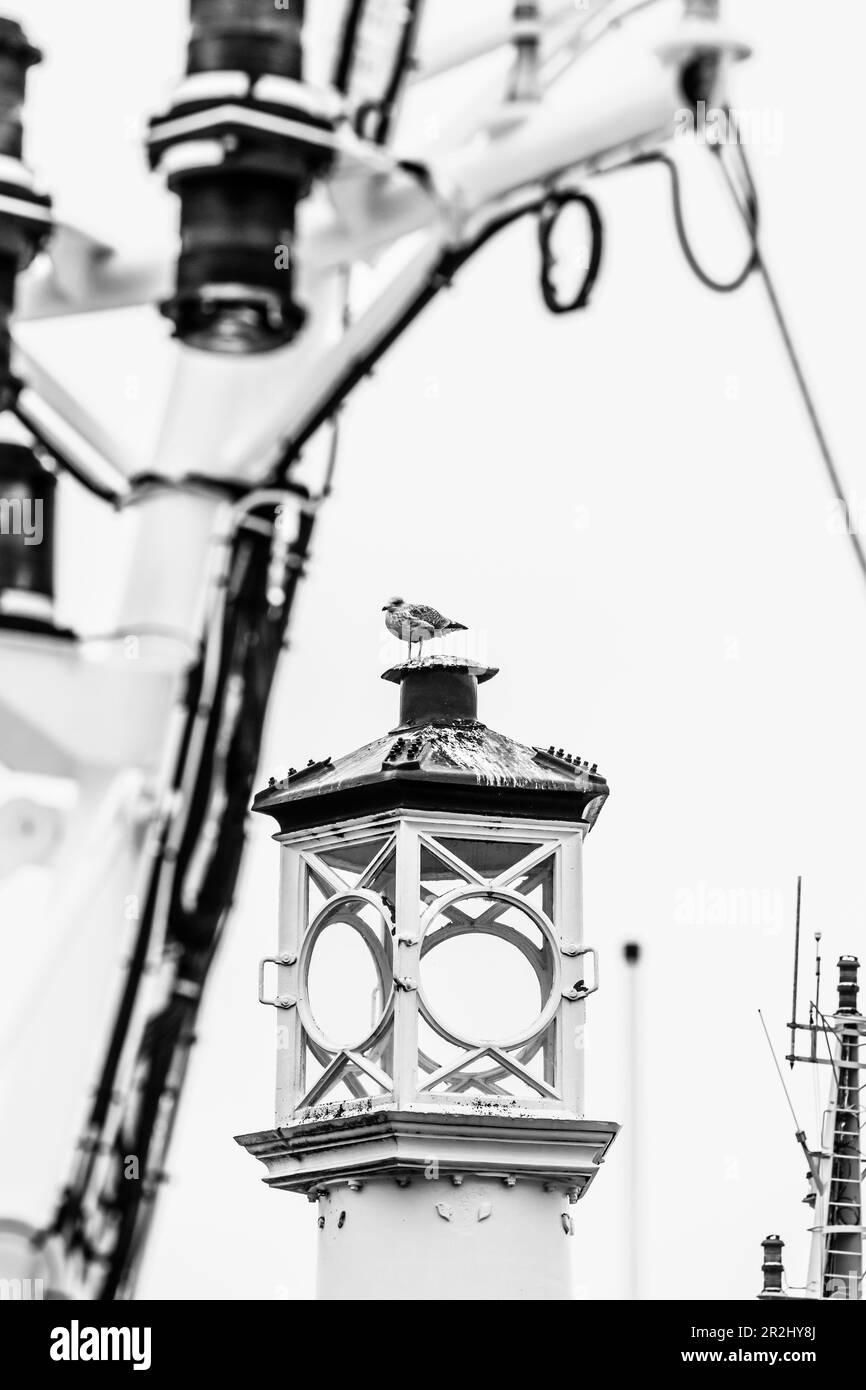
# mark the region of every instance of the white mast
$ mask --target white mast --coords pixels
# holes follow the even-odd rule
[[[862,1150],[864,1062],[861,1058],[861,1041],[866,1031],[866,1018],[857,1010],[859,961],[850,955],[839,959],[838,1007],[833,1016],[816,1015],[816,1023],[833,1049],[833,1068],[818,1160],[822,1191],[815,1194],[817,1223],[813,1228],[807,1289],[816,1298],[861,1299],[863,1275]]]

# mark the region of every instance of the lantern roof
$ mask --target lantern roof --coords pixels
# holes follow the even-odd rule
[[[595,767],[560,748],[529,747],[487,727],[477,717],[477,687],[493,678],[498,671],[458,657],[436,656],[403,663],[384,672],[383,679],[401,686],[400,723],[385,735],[338,759],[314,760],[280,780],[276,779],[254,799],[253,810],[274,816],[283,832],[398,809],[520,816],[594,824],[610,789]]]

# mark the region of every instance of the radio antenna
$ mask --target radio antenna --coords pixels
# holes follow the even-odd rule
[[[816,931],[814,937],[816,945],[815,968],[815,975],[816,983],[815,987],[814,1016],[816,1026],[821,1015],[819,1005],[820,998],[821,966],[820,943],[822,936],[821,931]],[[813,1031],[811,1052],[813,1062],[817,1057],[817,1031]]]
[[[801,910],[802,876],[798,874],[796,896],[794,958],[793,981],[793,994],[791,1020],[790,1063],[791,1070],[794,1066],[794,1055],[796,1051],[796,1037],[798,993],[798,980]]]

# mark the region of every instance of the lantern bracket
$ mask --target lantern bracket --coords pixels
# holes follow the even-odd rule
[[[591,956],[593,964],[593,982],[588,986],[584,980],[580,980],[570,989],[563,989],[562,994],[563,998],[572,1002],[579,1002],[597,991],[599,987],[599,978],[598,955],[596,949],[587,947],[563,952],[570,957],[576,959],[585,956]]]
[[[285,995],[278,995],[273,998],[265,998],[265,969],[268,964],[285,967],[294,965],[298,959],[295,955],[284,954],[277,957],[266,957],[259,961],[258,984],[258,999],[261,1004],[287,1010],[295,1006],[297,1001],[293,996]]]

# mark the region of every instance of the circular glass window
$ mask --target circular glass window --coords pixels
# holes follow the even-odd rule
[[[344,899],[328,904],[309,935],[304,974],[306,1014],[305,1027],[329,1051],[360,1047],[381,1022],[393,987],[391,931],[375,907],[364,899]]]
[[[555,969],[550,941],[532,913],[497,895],[468,894],[441,908],[427,927],[421,951],[421,983],[423,999],[432,1024],[443,1035],[463,1043],[501,1042],[528,1035],[540,1024],[551,997]]]

